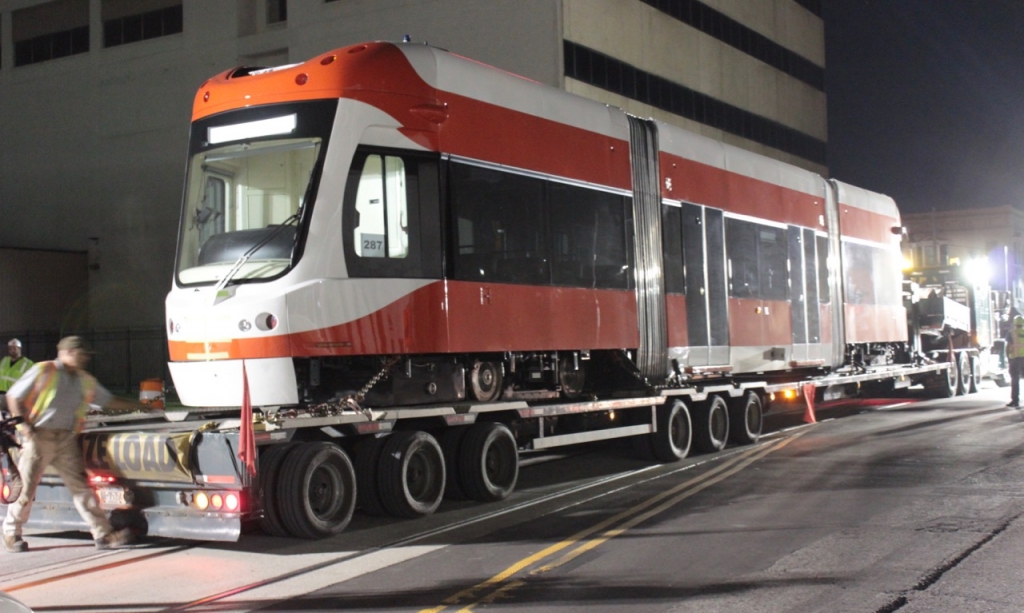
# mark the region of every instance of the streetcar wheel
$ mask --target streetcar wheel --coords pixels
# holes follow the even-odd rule
[[[296,444],[289,443],[271,446],[259,456],[259,466],[258,464],[260,497],[262,504],[262,515],[259,520],[259,526],[264,533],[271,536],[284,537],[290,535],[282,520],[279,506],[281,500],[278,489],[279,479],[283,462],[287,455],[296,448]]]
[[[432,514],[440,504],[445,490],[445,461],[440,445],[430,434],[420,431],[399,431],[387,438],[382,450],[378,467],[378,483],[381,501],[387,512],[393,516],[411,518]]]
[[[961,352],[958,357],[957,362],[957,372],[958,376],[957,389],[957,395],[965,395],[970,393],[970,387],[972,376],[973,378],[969,355],[965,352]]]
[[[445,482],[444,497],[450,500],[466,500],[467,496],[462,485],[459,473],[459,456],[463,440],[468,429],[467,427],[450,427],[443,432],[439,440],[444,458],[446,478]]]
[[[475,361],[468,373],[468,387],[473,399],[483,402],[492,402],[498,399],[502,394],[503,375],[502,368],[499,363],[487,361]]]
[[[685,403],[680,399],[673,399],[658,407],[656,411],[657,431],[650,435],[651,450],[655,459],[662,462],[674,462],[685,458],[689,452],[692,438],[692,432],[690,415]]]
[[[461,446],[460,459],[460,476],[465,493],[474,500],[489,502],[504,499],[514,490],[518,476],[518,448],[514,436],[507,427],[499,423],[480,423],[472,426],[466,434]]]
[[[562,354],[559,360],[559,382],[562,394],[566,398],[571,399],[578,398],[581,394],[583,390],[586,378],[586,373],[584,367],[584,362],[580,362],[577,369],[572,354]]]
[[[330,443],[307,443],[300,446],[287,456],[280,478],[281,504],[281,514],[284,524],[293,536],[312,539],[335,535],[343,531],[352,517],[356,502],[356,475],[348,455],[337,445]]]
[[[357,507],[365,514],[375,516],[382,516],[387,514],[380,497],[380,493],[377,480],[379,461],[386,438],[371,436],[361,441],[356,445],[355,452]]]
[[[753,391],[748,391],[743,397],[730,407],[730,424],[729,435],[732,442],[740,445],[755,444],[759,439],[763,426],[763,406],[759,394]]]
[[[696,417],[694,429],[694,447],[700,452],[715,452],[720,451],[726,447],[730,428],[728,411],[726,403],[720,396],[713,396],[708,400],[700,404],[693,410]]]

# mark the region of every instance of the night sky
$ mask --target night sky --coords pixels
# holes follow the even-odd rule
[[[1024,0],[824,0],[829,128],[828,161],[832,177],[892,196],[904,212],[1012,205],[1024,209]]]

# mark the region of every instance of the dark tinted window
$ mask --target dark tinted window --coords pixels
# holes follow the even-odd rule
[[[663,257],[663,264],[665,287],[667,293],[685,294],[685,280],[681,220],[681,207],[663,205],[662,209]]]
[[[623,199],[619,195],[550,182],[547,186],[547,205],[552,284],[582,287],[626,289],[628,281]]]
[[[452,225],[452,276],[457,279],[543,285],[551,284],[576,287],[625,289],[630,286],[628,225],[626,199],[619,195],[466,164],[452,163],[449,174],[449,191]]]
[[[726,219],[726,241],[730,275],[729,280],[730,297],[743,298],[752,298],[760,296],[759,270],[757,254],[757,226],[750,222],[730,218]]]
[[[789,298],[788,283],[788,255],[785,231],[780,228],[762,225],[743,220],[728,218],[726,222],[726,246],[730,273],[729,284],[730,296],[740,298],[758,298],[770,300],[785,300]]]
[[[819,301],[823,304],[831,303],[828,267],[828,240],[826,236],[818,236],[816,237],[817,249],[818,281]]]
[[[789,285],[788,254],[786,235],[785,230],[775,227],[757,226],[759,274],[761,297],[767,300],[787,300],[789,296],[788,289]]]

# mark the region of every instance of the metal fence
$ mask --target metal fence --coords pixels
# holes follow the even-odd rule
[[[34,361],[50,360],[56,358],[57,344],[62,337],[72,335],[82,336],[95,352],[88,370],[106,387],[116,394],[137,395],[141,380],[160,378],[170,388],[171,381],[167,365],[169,358],[166,331],[161,327],[99,330],[61,331],[9,331],[0,333],[0,339],[6,356],[6,343],[13,338],[21,340],[23,354]]]

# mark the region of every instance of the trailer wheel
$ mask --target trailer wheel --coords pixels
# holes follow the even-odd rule
[[[467,375],[469,389],[473,399],[483,402],[492,402],[501,397],[503,381],[502,366],[498,363],[487,361],[475,361]]]
[[[731,441],[740,445],[755,444],[759,439],[763,426],[763,406],[759,393],[749,390],[745,395],[730,407],[730,428],[729,433]]]
[[[971,375],[969,393],[978,393],[981,380],[981,371],[980,356],[975,355],[970,358],[971,370]]]
[[[518,448],[515,438],[509,429],[502,424],[489,422],[476,424],[469,428],[462,443],[460,455],[460,476],[465,493],[472,499],[485,502],[490,502],[504,499],[514,490],[518,477]]]
[[[655,459],[662,462],[673,462],[683,459],[688,455],[692,439],[692,426],[689,411],[685,403],[680,399],[672,399],[656,408],[657,431],[650,434],[651,450]]]
[[[357,495],[357,507],[365,514],[375,516],[383,516],[387,514],[380,497],[380,493],[377,480],[378,470],[381,454],[386,438],[371,436],[359,442],[355,449],[356,487]]]
[[[356,502],[356,475],[348,455],[338,446],[332,443],[305,443],[287,455],[280,475],[281,515],[288,530],[293,536],[312,539],[335,535],[343,531],[352,517]]]
[[[695,417],[694,436],[694,447],[701,452],[715,452],[720,451],[726,447],[730,428],[728,411],[726,402],[719,396],[713,396],[706,401],[697,405],[694,410]]]
[[[445,490],[445,461],[440,445],[430,434],[420,431],[399,431],[387,438],[382,450],[378,470],[378,484],[382,503],[387,512],[393,516],[411,518],[432,514],[440,504]]]
[[[957,395],[965,395],[970,393],[971,381],[973,377],[970,356],[965,352],[960,352],[957,358],[957,372],[958,376],[957,389]]]
[[[445,482],[444,497],[449,500],[466,500],[467,496],[462,485],[459,473],[459,460],[462,442],[469,428],[465,427],[450,427],[442,433],[439,441],[444,457],[446,478]]]
[[[260,528],[266,535],[282,537],[290,535],[283,523],[279,506],[281,498],[278,485],[282,464],[286,456],[296,448],[296,443],[289,443],[271,446],[259,456],[259,482],[263,513],[259,521]]]
[[[924,383],[926,391],[932,396],[938,398],[950,398],[956,395],[959,380],[955,361],[951,362],[949,367],[944,374],[938,374],[930,377]]]

